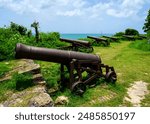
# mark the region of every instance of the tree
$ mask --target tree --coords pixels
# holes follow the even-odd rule
[[[115,36],[119,37],[124,35],[126,33],[122,32],[118,32],[113,36]]]
[[[125,35],[139,35],[139,32],[138,31],[134,29],[129,28],[125,30]]]
[[[148,12],[147,18],[146,16],[145,22],[143,28],[144,32],[146,32],[150,31],[150,9]]]
[[[39,26],[39,22],[34,21],[31,25],[31,27],[35,28],[36,41],[37,42],[41,41],[40,40],[39,31],[38,30]]]
[[[10,29],[14,32],[18,32],[22,35],[26,35],[27,31],[27,28],[21,25],[19,25],[13,22],[11,22],[10,25]]]

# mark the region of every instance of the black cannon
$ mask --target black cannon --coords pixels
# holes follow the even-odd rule
[[[93,85],[94,80],[98,78],[102,78],[102,77],[108,81],[108,82],[112,82],[114,83],[117,79],[117,77],[114,68],[107,65],[102,64],[101,59],[96,55],[84,53],[76,52],[72,51],[68,51],[52,49],[43,48],[27,46],[20,43],[19,42],[16,46],[16,51],[15,58],[18,59],[23,59],[21,58],[28,59],[40,60],[44,61],[53,62],[61,64],[60,85],[63,89],[64,87],[64,86],[68,88],[73,92],[80,95],[84,93],[86,89],[86,85]],[[65,75],[66,71],[65,70],[65,66],[67,69],[67,73],[69,73],[69,79],[68,84],[65,80]],[[85,74],[86,72],[86,76]]]
[[[102,36],[105,38],[111,39],[111,41],[118,42],[120,40],[116,37]]]
[[[131,41],[135,41],[136,39],[137,38],[133,35],[123,35],[123,38],[124,36],[127,40]]]
[[[89,38],[95,40],[95,42],[99,44],[99,43],[104,45],[105,46],[109,46],[110,44],[108,40],[104,38],[95,37],[91,36],[87,36],[87,38]]]
[[[82,50],[82,48],[87,50],[89,52],[93,52],[93,48],[90,42],[81,40],[74,40],[70,39],[60,38],[60,41],[70,43],[71,45],[72,46],[61,47],[60,49],[68,50],[79,51],[80,47]]]

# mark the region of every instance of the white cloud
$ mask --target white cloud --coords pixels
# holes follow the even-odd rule
[[[66,16],[78,16],[82,15],[82,12],[80,10],[76,9],[74,10],[63,12],[59,11],[56,13],[57,15]]]
[[[115,17],[129,17],[134,16],[138,14],[140,10],[147,1],[148,0],[121,0],[117,2],[117,7],[116,5],[112,5],[111,8],[110,8],[107,10],[107,14]],[[115,2],[114,4],[116,4]]]
[[[106,2],[104,1],[97,1],[97,3],[91,4],[89,4],[93,2],[92,1],[86,0],[38,0],[40,1],[34,0],[0,0],[0,7],[3,7],[11,10],[16,12],[17,13],[21,14],[26,13],[36,13],[41,14],[47,12],[56,16],[71,16],[69,17],[76,16],[85,16],[95,18],[100,17],[105,14],[106,15],[112,16],[120,18],[124,17],[124,18],[133,16],[138,14],[138,13],[145,3],[146,3],[150,0],[110,0]]]

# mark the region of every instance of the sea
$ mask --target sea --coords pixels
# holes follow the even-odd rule
[[[105,36],[111,36],[114,34],[93,34],[95,33],[91,34],[90,33],[84,34],[66,34],[68,33],[64,34],[63,33],[61,34],[60,35],[61,38],[74,39],[74,40],[77,39],[83,38],[87,38],[87,36],[92,36],[96,37]]]

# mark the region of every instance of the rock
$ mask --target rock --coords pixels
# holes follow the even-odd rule
[[[57,97],[55,101],[55,105],[65,105],[69,103],[69,101],[68,97],[64,96],[60,96],[58,97]]]
[[[41,92],[46,93],[47,91],[47,90],[45,86],[42,86],[38,85],[34,87],[31,91],[33,93],[43,93]]]
[[[4,107],[1,103],[0,106],[0,107]]]
[[[5,107],[14,107],[12,106],[17,107],[44,107],[53,106],[54,104],[53,100],[51,98],[47,92],[46,88],[45,86],[41,86],[37,85],[37,86],[32,87],[16,93],[12,94],[7,100],[0,104],[1,105],[0,107],[4,106]]]
[[[29,103],[29,106],[34,107],[52,107],[54,105],[53,102],[53,101],[50,96],[46,93],[41,93],[35,97],[32,98]]]
[[[142,100],[145,98],[145,94],[146,96],[149,92],[147,87],[148,85],[148,83],[141,81],[137,81],[133,83],[131,87],[128,88],[128,93],[127,91],[128,94],[129,95],[124,98],[124,103],[126,101],[131,103],[134,107],[138,107],[142,106],[140,105]]]

